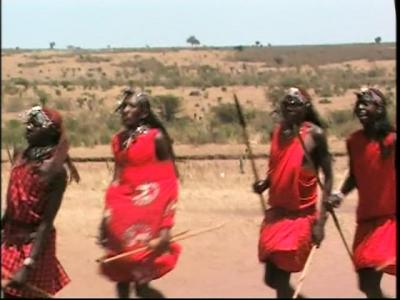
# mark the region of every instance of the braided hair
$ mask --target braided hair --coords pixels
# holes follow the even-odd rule
[[[178,171],[175,164],[175,159],[176,157],[172,146],[173,140],[169,134],[166,128],[163,124],[159,118],[152,109],[150,102],[150,97],[148,94],[141,92],[135,93],[134,89],[128,88],[123,91],[123,99],[120,104],[118,110],[121,110],[126,105],[124,102],[131,97],[135,97],[140,108],[147,113],[145,117],[141,120],[140,125],[145,125],[151,128],[155,128],[160,130],[165,137],[167,141],[168,145],[168,149],[171,154],[174,163],[175,169],[178,176]]]
[[[326,129],[328,126],[326,122],[322,119],[320,115],[315,108],[313,104],[312,99],[310,95],[305,89],[298,87],[298,89],[301,93],[308,101],[310,105],[308,106],[305,117],[305,120],[318,126],[321,128]]]

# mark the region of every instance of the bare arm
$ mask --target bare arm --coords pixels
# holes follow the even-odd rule
[[[356,181],[352,168],[352,159],[351,154],[349,150],[349,146],[347,144],[347,149],[349,160],[348,164],[349,172],[342,185],[340,189],[340,191],[344,194],[342,195],[346,195],[349,193],[357,187]]]
[[[66,138],[62,136],[57,146],[56,146],[54,154],[48,159],[44,160],[42,164],[39,166],[38,170],[43,177],[48,181],[52,181],[52,177],[60,172],[64,169],[63,165],[66,161],[68,156],[68,142]]]
[[[267,175],[265,179],[257,181],[254,183],[253,184],[253,191],[258,194],[261,194],[270,187],[270,181],[269,174],[271,170],[269,169],[267,173]],[[272,140],[272,132],[270,132],[270,140]],[[269,165],[271,165],[270,162]],[[269,167],[270,169],[270,166]]]
[[[159,160],[163,161],[172,159],[172,152],[171,154],[169,143],[166,137],[160,132],[156,135],[155,139],[156,155]]]
[[[172,160],[172,161],[174,165],[175,173],[178,177],[178,170],[175,162],[173,158],[172,147],[169,142],[165,135],[161,132],[160,132],[156,135],[155,140],[155,147],[156,155],[157,159],[161,161]]]
[[[312,157],[314,164],[319,169],[320,167],[324,176],[322,200],[320,204],[320,213],[319,222],[325,223],[327,218],[327,213],[325,204],[329,195],[331,194],[333,183],[332,160],[329,150],[326,137],[322,129],[318,128],[313,131],[313,136],[315,143],[315,147],[312,153]]]
[[[47,194],[48,199],[44,210],[43,218],[38,228],[36,239],[33,243],[32,249],[30,255],[32,259],[36,260],[42,251],[47,241],[49,234],[53,227],[53,223],[61,205],[63,196],[66,186],[66,172],[64,168],[62,171],[54,175],[54,176],[49,184],[50,189]]]
[[[120,174],[121,168],[121,167],[116,161],[114,164],[113,176],[112,179],[112,183],[115,183],[119,181]]]

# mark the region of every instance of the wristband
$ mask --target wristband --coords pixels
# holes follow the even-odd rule
[[[32,267],[34,265],[35,261],[33,258],[29,257],[28,257],[24,259],[23,264],[26,267]]]

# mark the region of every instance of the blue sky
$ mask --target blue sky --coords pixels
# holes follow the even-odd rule
[[[48,48],[50,41],[56,41],[56,48],[65,48],[68,44],[85,48],[126,47],[143,47],[147,45],[154,47],[186,46],[186,39],[191,35],[195,35],[202,44],[209,46],[251,45],[258,40],[263,44],[282,45],[354,43],[373,42],[375,37],[381,36],[383,42],[396,40],[394,0],[2,0],[2,48]]]

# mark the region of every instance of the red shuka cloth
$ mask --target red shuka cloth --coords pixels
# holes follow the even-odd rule
[[[297,137],[285,142],[280,141],[281,125],[274,129],[272,136],[268,175],[270,180],[269,197],[269,203],[271,207],[267,211],[261,227],[258,251],[259,260],[263,262],[270,260],[278,267],[289,272],[297,272],[302,270],[312,246],[311,235],[311,227],[316,217],[316,205],[318,194],[316,175],[313,171],[302,168],[304,152],[300,142]],[[311,125],[310,123],[306,122],[301,125],[301,137],[305,140]]]
[[[396,204],[395,151],[394,145],[395,133],[389,133],[383,142],[385,146],[391,147],[391,151],[388,157],[382,159],[379,143],[366,137],[363,130],[359,130],[350,136],[347,143],[351,160],[352,171],[356,180],[359,199],[357,210],[357,227],[353,247],[355,268],[358,269],[370,267],[380,268],[386,266],[383,271],[390,274],[396,274],[396,254],[397,250],[396,213]]]
[[[49,185],[43,181],[35,169],[35,164],[22,161],[15,164],[11,171],[9,185],[7,195],[7,219],[37,227],[42,220],[43,212],[47,200],[46,195]],[[56,257],[56,232],[53,228],[43,250],[39,256],[32,270],[29,274],[27,283],[31,284],[53,295],[71,281]],[[10,222],[5,223],[1,249],[2,278],[8,278],[22,267],[24,259],[29,257],[32,247],[33,241],[23,242],[24,238],[31,232]],[[37,297],[38,295],[27,290],[19,290],[12,288],[8,288],[4,291],[11,295],[28,298],[33,297]],[[65,182],[60,182],[52,184],[65,184]]]
[[[162,228],[171,228],[174,224],[175,207],[178,196],[178,182],[172,161],[159,161],[156,156],[155,149],[155,138],[159,129],[150,129],[139,136],[127,149],[120,149],[120,138],[118,134],[113,137],[112,146],[114,155],[116,160],[122,168],[119,183],[110,185],[106,193],[105,205],[106,223],[106,231],[109,242],[107,246],[107,257],[145,246],[149,240],[157,237]],[[142,283],[158,278],[171,271],[176,265],[181,249],[177,243],[171,243],[169,251],[158,257],[146,250],[123,259],[101,264],[100,271],[111,280],[119,282],[126,281],[132,281]]]

